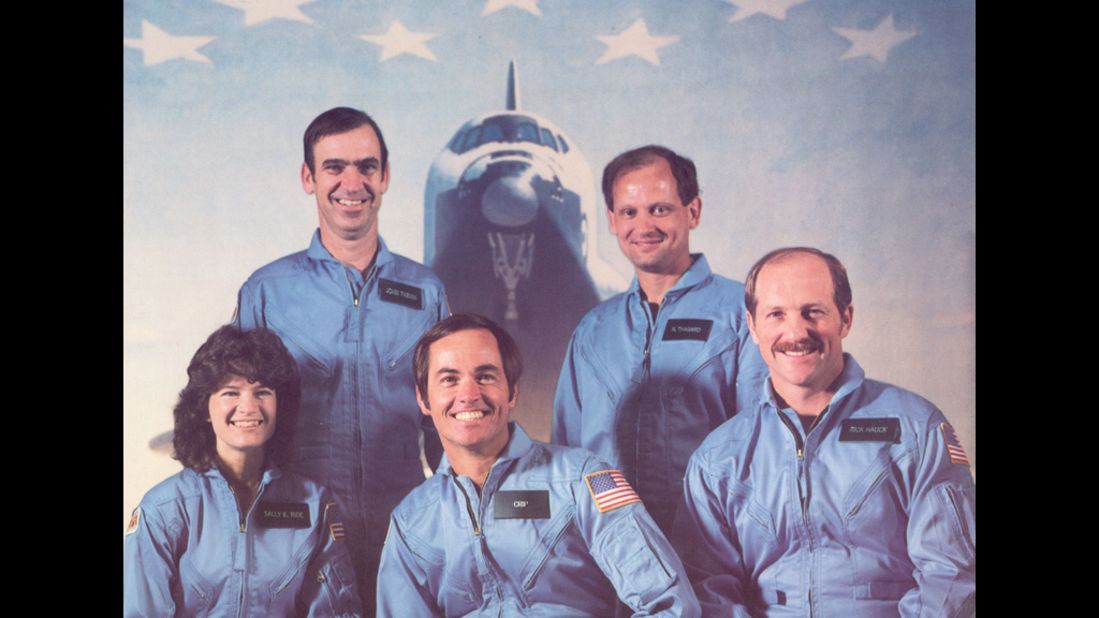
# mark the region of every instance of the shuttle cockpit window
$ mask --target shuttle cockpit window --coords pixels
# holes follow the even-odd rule
[[[549,129],[543,127],[541,130],[541,136],[543,144],[550,147],[556,151],[558,149],[554,137],[552,133]]]
[[[561,152],[566,153],[570,150],[564,138],[558,133],[557,137],[560,142]]]

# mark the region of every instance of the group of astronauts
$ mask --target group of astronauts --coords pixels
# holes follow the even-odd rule
[[[841,346],[853,323],[852,293],[844,266],[833,256],[808,246],[777,249],[757,260],[743,284],[713,273],[704,255],[689,252],[689,232],[700,223],[702,207],[694,163],[665,147],[647,146],[621,154],[605,167],[602,182],[610,230],[636,271],[630,289],[592,308],[575,329],[557,382],[550,445],[533,440],[510,417],[521,392],[522,356],[510,334],[484,316],[450,313],[442,284],[428,268],[391,252],[378,234],[378,212],[390,179],[388,152],[379,126],[364,112],[340,106],[320,114],[305,131],[301,184],[315,199],[320,224],[307,249],[261,267],[241,286],[234,322],[217,330],[195,354],[175,411],[174,453],[185,469],[150,490],[133,513],[124,539],[124,616],[185,616],[617,616],[968,616],[975,613],[975,490],[967,456],[942,411],[912,392],[872,380]],[[424,480],[421,450],[435,474]]]

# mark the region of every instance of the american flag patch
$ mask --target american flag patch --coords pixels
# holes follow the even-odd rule
[[[955,464],[969,465],[968,459],[960,442],[957,437],[953,428],[948,422],[942,422],[940,426],[942,430],[951,462]]]
[[[343,541],[345,537],[345,531],[344,524],[340,522],[336,522],[329,525],[331,537],[333,541]]]
[[[587,474],[585,478],[590,492],[596,505],[600,512],[605,512],[635,502],[642,501],[619,470],[605,470]]]

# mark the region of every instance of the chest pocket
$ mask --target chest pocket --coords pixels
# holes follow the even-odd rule
[[[179,615],[202,617],[208,616],[210,612],[216,605],[220,587],[213,586],[197,569],[190,553],[184,553],[179,560],[179,583],[182,599],[177,599],[177,610]]]
[[[866,443],[878,445],[878,449],[870,463],[864,467],[864,472],[851,486],[843,499],[845,527],[850,541],[858,545],[860,533],[866,531],[868,522],[877,522],[876,527],[883,529],[898,522],[907,521],[908,490],[904,485],[905,468],[913,458],[913,453],[903,441],[905,437],[902,427],[902,444]],[[847,445],[857,444],[848,441]]]
[[[543,528],[534,546],[529,553],[520,572],[523,578],[523,592],[528,594],[537,584],[540,576],[553,558],[557,546],[573,521],[574,508],[570,507],[558,509],[549,525]]]
[[[313,382],[326,382],[336,377],[336,364],[325,351],[325,347],[308,336],[303,330],[304,326],[307,322],[295,323],[282,315],[273,312],[265,316],[269,328],[278,334],[280,338],[297,362],[302,375],[302,384]]]
[[[287,562],[288,566],[282,573],[271,582],[269,593],[270,597],[269,608],[280,607],[293,608],[293,596],[302,585],[302,581],[298,578],[303,574],[312,555],[315,545],[311,542],[304,542],[295,551],[293,555]],[[270,536],[283,530],[272,529],[264,532]],[[289,544],[293,538],[291,534],[279,535],[286,536],[285,543]],[[315,535],[309,535],[309,541],[315,540]],[[305,574],[306,578],[311,574]]]

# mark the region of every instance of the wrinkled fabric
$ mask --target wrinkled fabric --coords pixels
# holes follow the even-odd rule
[[[613,616],[619,598],[637,615],[698,616],[698,606],[680,560],[639,501],[600,512],[585,477],[609,467],[586,450],[554,446],[532,441],[520,427],[512,422],[510,442],[488,474],[481,493],[467,476],[457,476],[444,457],[436,474],[409,495],[393,513],[379,571],[378,615],[400,617],[437,616]],[[520,499],[535,500],[528,494],[503,494],[510,491],[545,492],[548,498],[548,517],[497,518],[497,511]]]
[[[780,409],[768,384],[755,408],[743,411],[713,432],[691,458],[685,480],[685,500],[674,538],[707,615],[828,616],[968,616],[975,612],[975,489],[967,459],[951,458],[943,426],[947,419],[934,405],[917,395],[891,385],[864,379],[863,371],[848,353],[840,386],[829,405],[806,435],[792,408]],[[839,440],[846,430],[850,438],[860,420],[875,427],[898,423],[900,436],[862,441]]]
[[[258,493],[242,524],[238,504],[226,478],[216,468],[200,473],[188,468],[160,483],[147,493],[134,513],[134,521],[124,540],[124,616],[335,616],[362,616],[359,594],[347,546],[331,529],[345,522],[331,492],[310,480],[269,467],[264,473]],[[268,527],[259,514],[265,509],[288,505],[308,512],[305,528]]]

